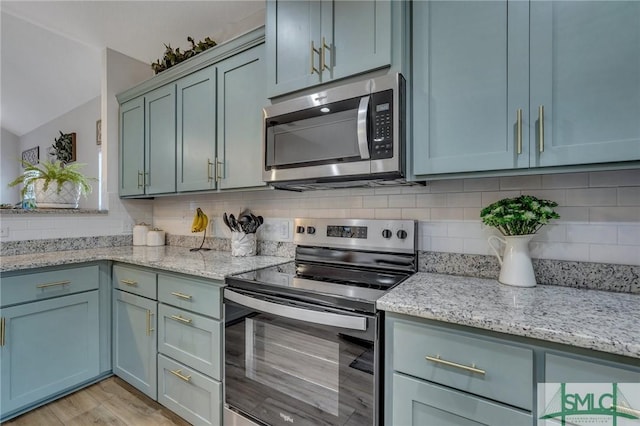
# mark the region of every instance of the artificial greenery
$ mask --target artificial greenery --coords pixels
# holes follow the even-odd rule
[[[217,45],[218,44],[207,36],[204,41],[195,42],[193,38],[189,36],[187,39],[193,47],[181,53],[180,48],[172,49],[170,45],[165,44],[165,53],[162,62],[159,58],[155,63],[150,64],[156,75],[157,74],[167,69],[208,49]]]
[[[56,159],[60,161],[65,164],[73,161],[73,133],[66,134],[60,131],[60,137],[54,139],[54,143],[52,146]]]
[[[552,209],[558,205],[555,201],[541,200],[533,196],[525,195],[515,198],[508,198],[497,201],[482,209],[480,215],[484,224],[496,227],[504,236],[522,235],[533,234],[543,225],[548,223],[550,219],[556,219],[561,216]]]
[[[87,178],[78,170],[86,165],[81,163],[65,164],[57,159],[52,162],[44,159],[40,164],[34,165],[27,161],[20,160],[25,170],[21,175],[8,184],[11,187],[21,184],[24,185],[21,192],[24,197],[32,184],[41,179],[44,180],[43,190],[47,190],[51,182],[56,182],[58,185],[57,193],[59,194],[62,188],[63,182],[70,182],[79,185],[80,193],[84,196],[92,192],[92,188],[89,181],[97,179],[91,178]]]

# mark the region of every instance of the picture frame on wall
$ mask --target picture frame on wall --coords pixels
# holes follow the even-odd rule
[[[97,145],[101,145],[102,141],[101,128],[101,119],[100,119],[96,121],[96,143]]]
[[[39,164],[39,146],[37,146],[26,150],[22,152],[22,160],[29,163],[34,165]],[[23,167],[24,169],[24,164]]]

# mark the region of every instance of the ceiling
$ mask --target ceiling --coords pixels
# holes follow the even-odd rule
[[[264,23],[265,0],[251,1],[145,1],[11,1],[2,0],[0,4],[1,14],[1,67],[0,72],[1,126],[19,137],[100,95],[102,66],[102,51],[107,47],[149,64],[163,56],[165,43],[185,50],[191,46],[186,40],[189,35],[197,41],[209,36],[219,43]]]

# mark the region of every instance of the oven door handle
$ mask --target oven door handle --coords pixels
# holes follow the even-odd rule
[[[357,116],[357,139],[359,151],[361,159],[369,159],[370,157],[368,140],[367,133],[367,120],[369,113],[369,104],[370,96],[365,96],[360,99],[358,111]]]
[[[229,289],[224,289],[224,297],[229,300],[245,307],[286,318],[307,322],[332,326],[354,330],[366,331],[367,327],[367,319],[363,317],[344,315],[334,313],[317,311],[278,304],[237,293]]]

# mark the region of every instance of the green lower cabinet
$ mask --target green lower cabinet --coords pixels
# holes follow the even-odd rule
[[[157,381],[156,369],[157,361],[156,357],[157,349],[156,329],[157,309],[157,302],[152,300],[122,291],[113,289],[113,373],[127,382],[154,400],[157,398]]]
[[[0,368],[1,378],[0,395],[1,419],[6,418],[15,412],[79,385],[99,375],[100,368],[99,341],[99,295],[98,289],[81,293],[8,307],[0,310],[4,329],[0,341]]]
[[[396,426],[458,426],[489,425],[504,426],[532,425],[532,415],[527,412],[521,411],[428,382],[398,373],[393,373],[393,416],[390,424]]]

